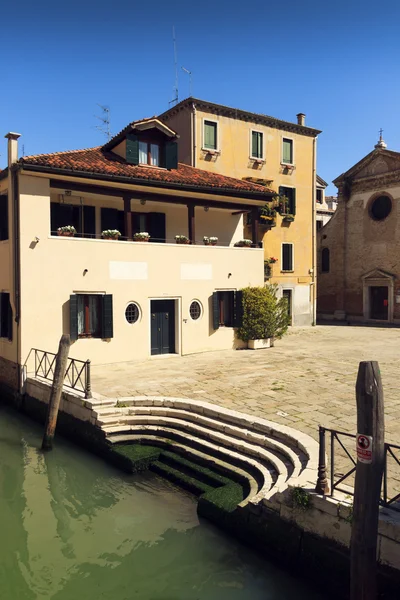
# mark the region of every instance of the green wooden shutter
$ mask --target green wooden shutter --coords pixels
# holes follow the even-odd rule
[[[291,191],[290,201],[289,206],[289,213],[293,215],[297,214],[296,213],[296,190],[294,187]]]
[[[149,223],[149,227],[148,234],[149,232],[151,237],[150,241],[160,243],[164,243],[166,240],[166,217],[165,213],[149,213],[148,217]]]
[[[242,325],[243,315],[243,292],[240,290],[235,292],[234,307],[234,327],[239,327]]]
[[[291,164],[292,162],[292,140],[284,139],[283,140],[283,152],[282,157],[283,163],[287,163]]]
[[[126,137],[126,159],[127,163],[135,165],[139,165],[139,141],[137,136],[129,133]]]
[[[215,330],[219,329],[219,293],[215,291],[212,295],[212,309],[213,325],[213,329]]]
[[[210,149],[217,150],[217,124],[212,122],[204,121],[204,147]]]
[[[113,298],[111,294],[107,294],[102,297],[102,338],[105,339],[113,338]]]
[[[70,295],[70,336],[71,342],[78,340],[78,296],[75,294]]]
[[[178,168],[178,146],[177,142],[167,142],[165,146],[165,167],[169,170]]]

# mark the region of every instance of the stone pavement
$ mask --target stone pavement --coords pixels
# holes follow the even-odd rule
[[[381,370],[385,399],[386,442],[400,444],[400,395],[399,391],[400,365],[400,329],[351,326],[319,326],[311,328],[294,328],[283,339],[276,342],[274,348],[256,351],[244,350],[239,351],[231,350],[198,354],[181,357],[155,357],[145,361],[121,363],[113,365],[92,366],[92,388],[96,392],[112,397],[155,395],[200,399],[291,426],[318,439],[318,425],[356,434],[355,384],[359,360],[378,360]],[[339,476],[345,467],[343,452],[339,452],[336,471]],[[393,483],[400,490],[400,466],[390,474],[396,479]],[[349,439],[347,445],[353,451],[354,441]]]

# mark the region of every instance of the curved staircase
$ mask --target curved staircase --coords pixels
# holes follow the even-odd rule
[[[318,455],[318,444],[309,436],[289,427],[227,409],[208,403],[180,398],[148,397],[141,396],[124,398],[86,401],[96,415],[96,424],[104,433],[109,443],[114,444],[135,442],[164,447],[162,458],[154,463],[153,469],[173,480],[179,470],[193,476],[197,465],[202,465],[200,477],[206,487],[213,483],[221,485],[225,476],[240,483],[245,491],[245,497],[241,504],[264,502],[268,504],[276,492],[282,492],[289,486],[314,487],[317,477]]]

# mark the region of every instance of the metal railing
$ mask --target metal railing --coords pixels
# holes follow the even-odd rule
[[[67,367],[64,382],[64,386],[84,393],[86,399],[92,398],[91,387],[90,360],[84,361],[72,358],[68,358]],[[35,377],[41,377],[53,382],[56,358],[56,354],[38,349],[33,349],[35,360]]]
[[[317,493],[333,496],[335,490],[340,491],[352,496],[354,495],[354,490],[351,486],[345,489],[340,487],[341,484],[355,473],[357,464],[356,459],[345,446],[341,437],[356,439],[357,435],[326,428],[319,426],[319,455],[318,478],[315,490]],[[388,458],[394,459],[396,467],[400,467],[400,453],[397,457],[395,451],[400,451],[399,445],[384,443],[384,460],[383,477],[380,504],[384,506],[400,512],[400,505],[394,505],[400,498],[400,493],[388,492],[390,477],[388,471]],[[346,473],[337,475],[335,470],[336,462],[336,442],[350,461],[352,466]],[[329,462],[330,470],[330,489],[327,475],[326,452],[326,433],[330,434]],[[354,442],[354,454],[356,451],[356,445]]]

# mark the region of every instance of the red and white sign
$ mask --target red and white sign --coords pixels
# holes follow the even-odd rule
[[[372,436],[368,436],[363,434],[357,434],[356,442],[357,456],[358,461],[362,463],[368,464],[372,464],[373,452],[373,447],[372,443],[373,439]]]

